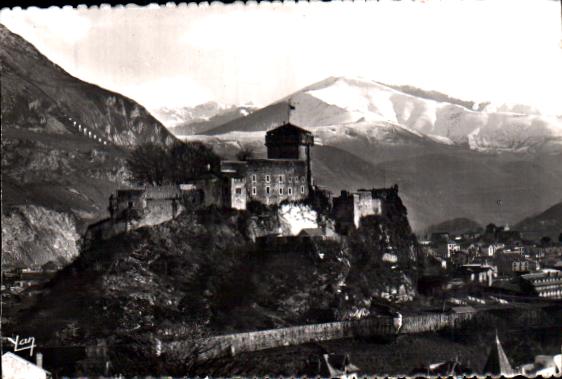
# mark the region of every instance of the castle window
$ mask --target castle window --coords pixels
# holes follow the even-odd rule
[[[266,175],[265,178],[266,183],[269,183],[271,179],[270,176],[271,175]]]
[[[290,175],[288,178],[288,183],[292,183],[292,178]]]
[[[252,183],[256,183],[257,182],[257,178],[256,174],[253,174],[251,177],[251,179]]]
[[[242,188],[236,188],[236,193],[237,195],[241,195],[242,193]]]
[[[283,175],[279,175],[278,178],[279,183],[283,183]]]
[[[305,177],[303,176],[302,175],[301,179],[304,184],[305,181]]]
[[[266,194],[269,195],[270,193],[270,186],[266,186],[265,188],[266,190]]]
[[[292,187],[289,187],[288,190],[288,195],[291,196],[292,194]]]
[[[299,182],[299,177],[297,176],[296,175],[294,179],[296,184],[297,183]]]
[[[255,195],[257,194],[257,188],[256,187],[252,187],[252,195],[256,196]]]
[[[283,187],[279,187],[279,194],[282,195],[283,195]]]
[[[304,194],[305,192],[305,186],[303,185],[301,185],[301,194]]]

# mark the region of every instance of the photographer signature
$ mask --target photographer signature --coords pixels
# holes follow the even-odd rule
[[[20,339],[18,334],[15,339],[15,340],[9,337],[6,339],[14,345],[14,351],[21,351],[29,349],[30,351],[30,356],[34,355],[33,354],[33,349],[36,347],[35,342],[35,338],[33,337],[29,337]]]

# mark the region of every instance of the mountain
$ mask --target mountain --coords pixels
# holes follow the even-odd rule
[[[239,145],[253,146],[260,157],[266,154],[263,145],[265,132],[287,120],[289,99],[295,108],[289,116],[292,122],[313,132],[316,143],[312,153],[313,166],[323,168],[314,172],[316,182],[329,188],[337,194],[342,188],[353,190],[367,186],[397,183],[409,212],[410,223],[418,233],[431,226],[454,218],[469,218],[482,225],[492,222],[512,224],[557,202],[562,189],[562,155],[561,120],[544,116],[509,113],[487,113],[485,105],[478,105],[479,111],[472,111],[470,103],[431,91],[418,90],[412,87],[401,87],[406,92],[372,81],[342,78],[330,78],[305,88],[275,103],[189,139],[201,139],[226,148],[233,157]],[[362,162],[358,171],[355,161]]]
[[[559,202],[541,213],[530,217],[526,218],[514,226],[513,230],[518,230],[522,232],[524,237],[529,239],[538,240],[544,236],[550,237],[553,241],[557,241],[562,231],[562,202]]]
[[[128,98],[74,78],[45,57],[32,45],[0,24],[0,44],[2,143],[2,267],[41,265],[53,260],[56,264],[65,264],[78,254],[80,235],[87,224],[106,215],[107,199],[111,192],[125,183],[127,176],[124,166],[127,149],[146,142],[171,144],[176,138],[141,106]]]
[[[461,234],[467,232],[477,231],[479,229],[483,229],[481,225],[474,221],[466,218],[456,218],[454,219],[448,220],[441,223],[430,226],[427,230],[427,234],[443,232],[448,232],[452,234]]]
[[[232,105],[223,105],[216,102],[208,102],[194,107],[182,107],[176,108],[164,107],[153,110],[153,114],[177,137],[202,133],[238,118],[246,116],[258,108],[248,104],[240,106]]]
[[[467,146],[472,150],[498,152],[562,152],[562,120],[556,117],[517,113],[473,111],[464,106],[458,104],[458,100],[453,99],[454,103],[429,99],[427,93],[422,97],[397,90],[374,81],[334,77],[307,87],[273,105],[242,119],[235,120],[212,130],[206,134],[222,134],[233,131],[248,131],[267,130],[274,124],[287,117],[287,102],[289,98],[296,109],[291,114],[291,119],[294,123],[314,130],[319,136],[334,137],[334,126],[339,130],[337,138],[344,140],[351,130],[362,129],[356,133],[375,138],[383,138],[388,132],[376,136],[372,135],[373,126],[385,125],[395,133],[404,133],[408,131],[420,137],[432,139],[440,143]],[[436,98],[447,100],[441,96]],[[417,93],[410,88],[410,92]]]

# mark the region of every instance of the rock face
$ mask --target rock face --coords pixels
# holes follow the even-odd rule
[[[2,123],[2,204],[3,220],[2,239],[12,241],[9,249],[3,252],[3,267],[40,264],[46,260],[58,261],[60,257],[69,258],[76,254],[77,247],[72,245],[72,233],[83,233],[86,225],[107,215],[107,197],[127,180],[124,164],[128,148],[146,142],[169,144],[176,139],[141,106],[122,96],[76,79],[51,62],[30,44],[0,24],[1,113]],[[54,235],[47,239],[47,230]]]
[[[18,206],[13,208],[3,217],[2,228],[2,264],[9,266],[41,266],[50,261],[63,265],[68,264],[80,253],[77,244],[81,236],[76,232],[76,221],[72,215],[61,213],[38,206]]]

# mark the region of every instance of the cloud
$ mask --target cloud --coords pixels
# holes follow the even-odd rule
[[[144,81],[124,87],[122,93],[138,101],[150,110],[156,109],[165,106],[169,107],[180,106],[193,106],[210,101],[214,98],[209,90],[195,81],[188,77],[182,76],[178,77],[170,77],[148,81]]]
[[[26,10],[18,9],[3,9],[0,13],[0,21],[14,32],[23,36],[27,39],[33,41],[42,41],[48,44],[49,42],[66,45],[75,45],[88,35],[92,25],[90,19],[84,13],[88,10],[79,10],[72,8],[60,8],[52,7],[47,9],[31,8]]]

